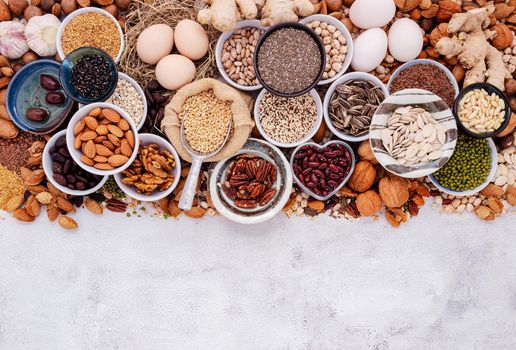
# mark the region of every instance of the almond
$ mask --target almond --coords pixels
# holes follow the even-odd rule
[[[504,194],[504,190],[500,187],[493,184],[490,184],[480,192],[487,197],[494,197],[498,198],[502,196]]]
[[[95,157],[96,153],[96,147],[95,143],[91,140],[89,140],[89,142],[88,140],[84,146],[83,150],[83,154],[88,158],[92,159]]]
[[[108,159],[109,158],[102,156],[98,155],[94,157],[93,160],[96,163],[107,163]]]
[[[126,139],[123,139],[121,143],[121,154],[127,157],[131,157],[133,150]]]
[[[34,217],[38,217],[40,213],[40,206],[34,195],[31,195],[27,200],[25,204],[26,210],[28,214]]]
[[[168,204],[168,211],[170,215],[174,218],[176,218],[180,216],[182,212],[180,208],[179,210],[178,203],[179,205],[178,201],[174,200],[170,200]]]
[[[489,207],[485,206],[482,205],[482,206],[477,207],[475,211],[476,215],[481,219],[487,221],[493,221],[495,218],[495,214]]]
[[[60,213],[60,211],[58,207],[54,204],[55,205],[51,205],[47,206],[47,216],[49,220],[50,221],[52,222],[56,220]]]
[[[207,210],[201,207],[193,207],[192,209],[185,211],[184,212],[185,215],[192,218],[197,218],[195,219],[201,218],[206,214]]]
[[[107,140],[107,136],[97,136],[94,140],[93,139],[94,143],[98,144],[102,143],[102,142]]]
[[[110,109],[103,109],[102,111],[102,115],[107,119],[112,122],[116,124],[117,123],[120,121],[121,117],[117,111]]]
[[[75,209],[72,203],[65,199],[59,197],[57,200],[57,204],[58,208],[68,213],[75,213],[76,210]]]
[[[48,190],[53,196],[54,197],[59,197],[66,198],[67,196],[66,194],[58,189],[50,182],[48,182],[47,185]]]
[[[97,202],[90,198],[86,198],[84,204],[87,209],[91,212],[99,215],[103,213],[103,207]]]
[[[96,130],[99,125],[98,126],[98,122],[95,117],[89,116],[88,116],[83,119],[87,127],[92,130]]]
[[[48,188],[42,185],[36,185],[34,186],[27,186],[27,189],[33,194],[37,194],[42,192],[46,192]]]
[[[13,212],[21,207],[25,201],[24,196],[22,195],[16,195],[12,197],[6,202],[3,209],[9,212]]]
[[[110,132],[110,133],[119,138],[121,138],[124,136],[124,132],[119,128],[116,125],[110,124],[109,123],[108,128]]]
[[[86,131],[80,136],[80,140],[83,141],[87,141],[95,139],[98,136],[96,132],[89,130],[87,131]]]
[[[309,207],[317,211],[317,212],[321,212],[323,211],[325,207],[325,203],[321,201],[311,201],[309,202],[308,203],[308,207]]]
[[[125,133],[125,137],[129,143],[130,147],[134,149],[135,145],[135,138],[134,133],[130,130],[126,132]]]
[[[102,144],[103,145],[109,149],[111,151],[113,151],[117,148],[109,141],[103,141]]]
[[[84,155],[81,155],[80,160],[85,164],[89,166],[92,166],[96,163],[93,160]]]
[[[117,125],[121,130],[125,132],[126,131],[130,130],[130,125],[128,121],[122,118],[120,120]]]
[[[13,216],[16,219],[23,222],[30,222],[34,221],[34,217],[33,217],[26,212],[28,211],[24,208],[21,208],[14,211]]]
[[[39,203],[43,205],[48,205],[51,203],[52,199],[52,194],[48,192],[41,192],[36,195],[36,198]]]
[[[95,169],[101,170],[112,170],[113,168],[112,166],[107,163],[96,163],[93,165]]]
[[[121,155],[116,155],[116,154],[109,157],[108,160],[109,165],[116,168],[117,167],[124,165],[129,159],[128,157]]]
[[[497,198],[493,197],[489,197],[487,200],[487,206],[494,211],[495,214],[501,214],[504,208],[503,203]]]
[[[118,147],[122,144],[121,143],[120,139],[116,136],[112,134],[108,134],[107,136],[109,141],[116,147]]]
[[[107,125],[99,125],[96,129],[97,134],[102,135],[107,135],[109,133],[109,129],[108,129]]]
[[[41,183],[45,177],[44,171],[41,169],[37,169],[37,170],[25,172],[25,177],[23,171],[21,175],[24,180],[25,184],[29,186],[33,185],[37,185]]]
[[[501,20],[511,15],[515,8],[505,3],[498,3],[496,4],[495,5],[495,9],[493,14],[497,20]]]
[[[59,216],[58,222],[60,225],[62,227],[66,229],[74,229],[78,228],[78,226],[76,222],[71,218],[67,216],[61,216],[60,218]]]
[[[100,144],[96,144],[95,146],[96,152],[98,155],[106,157],[113,155],[113,153],[110,149],[105,146]]]
[[[88,115],[93,117],[97,117],[101,115],[102,109],[99,107],[97,107],[93,109],[88,113]]]
[[[516,186],[512,185],[513,186],[509,186],[507,189],[506,195],[508,203],[512,206],[516,206]]]
[[[82,145],[82,140],[81,142],[80,136],[77,136],[74,140],[74,148],[76,149],[80,149]]]

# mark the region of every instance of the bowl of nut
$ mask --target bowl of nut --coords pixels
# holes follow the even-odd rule
[[[292,186],[292,173],[288,161],[279,149],[266,141],[250,138],[241,150],[234,156],[221,161],[216,164],[210,177],[209,184],[210,195],[215,208],[223,216],[238,223],[247,224],[254,224],[263,222],[270,219],[280,212],[290,197]]]
[[[84,196],[96,192],[106,183],[108,176],[101,176],[90,173],[79,167],[72,158],[67,148],[66,141],[66,130],[62,130],[52,136],[45,146],[42,157],[42,165],[47,178],[57,189],[67,194],[75,196]]]
[[[115,180],[121,190],[131,197],[141,201],[156,201],[169,195],[176,187],[180,179],[181,165],[179,156],[171,144],[161,137],[151,134],[139,134],[140,144],[136,158],[127,169],[120,173],[114,175]]]
[[[114,105],[106,103],[94,103],[86,106],[77,111],[70,120],[67,130],[66,139],[68,149],[73,159],[79,166],[87,171],[97,175],[113,175],[121,172],[130,166],[138,154],[139,140],[137,129],[131,117],[122,109]]]
[[[464,132],[474,137],[485,138],[489,138],[494,137],[503,131],[509,123],[511,114],[511,110],[508,98],[503,92],[493,85],[486,83],[475,83],[466,87],[461,91],[454,104],[453,109],[457,122]]]
[[[457,127],[455,119],[447,104],[438,96],[426,90],[418,89],[406,89],[390,95],[378,108],[372,119],[370,129],[370,142],[374,155],[380,164],[390,172],[402,177],[411,178],[421,177],[434,173],[450,159],[454,151],[458,135]]]
[[[265,30],[260,20],[246,20],[238,22],[234,30],[222,33],[219,37],[215,51],[217,67],[222,77],[227,83],[236,88],[245,91],[251,91],[260,90],[262,87],[256,76],[253,65],[253,53],[256,47],[258,40]]]
[[[389,94],[387,89],[383,83],[377,78],[371,74],[360,72],[354,72],[346,74],[334,81],[328,90],[325,96],[323,105],[324,117],[326,124],[332,133],[340,139],[351,142],[360,142],[368,139],[369,135],[369,129],[373,115],[381,104]]]
[[[302,19],[298,22],[305,24],[315,32],[321,39],[325,48],[326,54],[326,66],[321,80],[318,85],[330,84],[344,74],[349,67],[353,56],[353,40],[351,34],[345,25],[339,20],[329,15],[317,14]]]

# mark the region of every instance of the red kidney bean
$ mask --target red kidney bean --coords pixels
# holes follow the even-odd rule
[[[339,186],[350,171],[351,159],[351,154],[349,150],[342,145],[336,144],[332,144],[324,148],[308,145],[301,147],[298,152],[294,155],[293,170],[299,181],[308,188],[315,194],[325,196]]]

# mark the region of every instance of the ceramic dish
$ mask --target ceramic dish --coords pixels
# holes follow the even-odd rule
[[[448,68],[436,61],[427,59],[416,59],[405,63],[396,69],[389,79],[387,86],[387,89],[390,93],[391,89],[391,85],[394,79],[398,76],[400,72],[414,65],[421,64],[429,64],[433,65],[437,67],[445,73],[449,80],[452,85],[455,92],[455,97],[459,96],[459,87],[456,79]]]
[[[232,200],[227,197],[221,187],[224,180],[229,165],[235,157],[228,158],[217,163],[214,168],[209,181],[209,190],[215,209],[222,215],[232,221],[243,224],[254,224],[263,222],[270,219],[280,212],[289,199],[292,188],[292,173],[288,161],[280,150],[266,141],[250,138],[241,150],[236,154],[254,154],[276,165],[277,169],[277,175],[276,182],[278,191],[272,200],[266,206],[260,207],[256,210],[242,209],[235,206]]]
[[[64,92],[74,100],[82,104],[87,104],[104,101],[113,93],[117,85],[118,77],[118,71],[115,63],[107,53],[99,49],[92,47],[82,47],[71,52],[63,61],[59,70],[59,76]],[[74,66],[78,60],[87,55],[98,55],[105,59],[108,63],[111,73],[111,78],[109,86],[103,94],[94,99],[81,96],[76,90],[72,83],[72,71]]]
[[[373,117],[370,129],[370,141],[373,152],[376,158],[381,165],[390,172],[402,177],[409,178],[415,178],[428,175],[436,171],[448,161],[454,151],[458,136],[457,126],[455,120],[451,111],[443,100],[436,95],[428,91],[420,89],[406,89],[390,95],[380,106]],[[442,148],[442,156],[435,160],[424,163],[411,166],[402,165],[398,161],[388,154],[383,145],[381,136],[382,130],[386,129],[387,120],[394,110],[404,106],[408,106],[421,107],[430,113],[433,119],[438,121],[445,129],[445,142]]]
[[[353,142],[360,142],[369,139],[369,133],[359,136],[354,136],[344,133],[336,128],[332,123],[329,111],[329,105],[333,94],[338,86],[345,83],[350,80],[357,80],[368,81],[372,83],[376,86],[380,86],[385,98],[389,97],[389,93],[385,85],[376,77],[368,73],[358,72],[351,72],[353,73],[348,73],[342,76],[333,82],[329,88],[325,96],[323,105],[324,117],[325,122],[328,127],[333,134],[339,138],[346,141]]]
[[[351,163],[349,171],[347,175],[342,179],[341,183],[325,196],[318,195],[311,190],[310,188],[306,187],[296,175],[294,171],[293,171],[293,177],[295,182],[303,191],[311,196],[316,199],[321,201],[325,201],[330,198],[338,192],[347,182],[351,176],[354,170],[356,159],[352,148],[346,143],[342,141],[338,140],[334,140],[327,143],[321,146],[315,143],[308,143],[301,145],[294,150],[291,157],[290,162],[290,167],[294,170],[294,162],[295,158],[298,153],[303,147],[308,145],[313,146],[319,149],[326,149],[329,145],[336,144],[344,146],[349,152],[351,157]]]
[[[85,13],[96,12],[108,17],[113,21],[117,28],[120,36],[120,48],[117,56],[112,58],[117,64],[119,62],[124,50],[124,34],[121,27],[119,22],[108,12],[99,8],[93,7],[86,7],[74,11],[67,15],[62,22],[58,30],[56,40],[57,52],[62,61],[66,56],[63,50],[61,42],[63,33],[66,26],[77,16]]]
[[[506,128],[510,121],[511,117],[511,110],[509,101],[507,97],[503,92],[493,85],[486,83],[476,83],[466,86],[460,93],[458,97],[457,97],[453,106],[453,112],[456,118],[457,123],[465,133],[471,136],[479,138],[489,138],[494,137],[502,132]],[[471,91],[476,90],[480,90],[482,89],[491,95],[493,93],[498,96],[503,100],[505,108],[505,115],[504,120],[501,125],[498,129],[492,132],[488,133],[477,133],[465,127],[461,121],[459,117],[459,106],[460,102],[465,95]]]
[[[79,190],[73,190],[67,187],[60,185],[54,178],[54,172],[52,166],[52,160],[50,154],[50,150],[54,147],[57,140],[62,136],[66,136],[66,130],[63,130],[53,135],[51,139],[47,142],[43,152],[42,158],[42,162],[43,168],[47,178],[56,188],[65,193],[70,195],[77,196],[82,196],[97,192],[106,182],[108,180],[108,176],[101,177],[99,183],[95,186],[89,189],[81,191]]]
[[[491,166],[490,171],[486,179],[482,184],[475,188],[470,190],[458,192],[447,188],[440,185],[433,175],[428,176],[434,186],[438,188],[442,192],[452,195],[457,196],[471,196],[476,194],[481,191],[491,183],[495,176],[498,166],[498,155],[495,143],[491,138],[487,139],[490,150],[491,162]]]
[[[316,104],[317,112],[316,120],[312,129],[303,138],[296,142],[288,144],[277,141],[270,137],[263,129],[260,120],[259,106],[267,90],[263,89],[257,97],[255,101],[254,108],[254,116],[256,127],[263,138],[269,142],[281,148],[293,148],[305,143],[311,139],[317,132],[322,122],[323,116],[323,107],[321,99],[319,95],[315,89],[310,91],[310,95],[314,98]]]
[[[326,56],[324,47],[321,40],[318,35],[304,24],[293,22],[284,22],[271,27],[261,36],[256,46],[253,57],[253,62],[256,74],[257,77],[263,87],[273,94],[278,96],[287,97],[294,97],[302,95],[313,89],[320,81],[324,72],[326,63]],[[302,90],[294,93],[288,94],[276,91],[265,83],[261,77],[258,65],[258,54],[262,45],[269,36],[276,31],[287,28],[292,28],[304,31],[311,36],[316,43],[319,49],[321,57],[321,65],[319,68],[319,73],[314,81],[308,86]],[[282,69],[282,67],[278,67],[278,69]]]
[[[121,72],[118,72],[118,79],[125,80],[127,81],[134,87],[141,97],[143,102],[143,112],[142,117],[140,121],[137,126],[137,130],[141,129],[145,123],[147,116],[148,107],[147,104],[147,99],[143,90],[139,84],[132,78],[126,74]],[[79,104],[79,108],[83,108],[85,105],[83,104]]]
[[[334,77],[322,80],[317,84],[320,85],[330,84],[336,80],[340,77],[346,72],[350,65],[352,60],[354,50],[353,47],[353,40],[351,35],[349,31],[345,25],[339,20],[333,17],[328,15],[317,14],[315,15],[309,16],[302,19],[299,22],[307,25],[312,22],[315,21],[325,22],[336,27],[338,31],[339,31],[345,36],[346,40],[347,51],[345,59],[342,64],[342,68]]]
[[[70,120],[66,132],[67,147],[73,159],[80,167],[89,172],[94,174],[103,176],[108,175],[113,175],[119,173],[128,168],[137,156],[139,144],[139,136],[132,118],[123,110],[116,106],[106,103],[92,103],[82,108],[75,113]],[[88,165],[84,164],[80,159],[82,152],[74,148],[74,142],[75,138],[74,133],[74,128],[77,123],[85,117],[87,116],[90,111],[97,107],[104,109],[106,108],[114,110],[123,118],[128,122],[133,133],[135,141],[132,155],[127,162],[123,165],[114,169],[108,170],[100,170]]]
[[[59,63],[49,60],[38,60],[26,65],[14,75],[7,88],[6,101],[6,109],[14,124],[23,130],[36,134],[47,134],[57,129],[67,117],[72,109],[73,105],[73,100],[65,94],[61,88],[57,90],[64,94],[65,101],[62,105],[53,105],[49,104],[44,100],[49,91],[41,87],[40,80],[40,75],[50,75],[59,82]],[[41,122],[37,122],[30,120],[26,117],[26,112],[31,107],[39,107],[45,109],[50,116]]]
[[[114,174],[114,179],[122,191],[134,199],[141,201],[156,201],[166,197],[175,189],[180,180],[181,168],[181,164],[179,156],[176,151],[170,143],[161,137],[151,134],[139,134],[140,143],[140,147],[151,144],[157,144],[161,150],[165,150],[169,152],[174,156],[175,166],[173,170],[174,178],[172,185],[166,191],[156,191],[149,195],[147,195],[137,192],[134,186],[127,185],[121,181],[124,177],[123,173]]]
[[[262,89],[262,85],[260,84],[253,86],[247,86],[241,85],[231,79],[225,69],[223,65],[222,58],[222,52],[224,47],[224,43],[230,38],[237,29],[248,28],[257,28],[264,31],[267,29],[261,25],[261,20],[245,20],[237,23],[237,25],[234,30],[228,31],[221,34],[217,42],[215,51],[216,55],[216,62],[218,70],[223,79],[229,84],[234,87],[241,90],[246,91],[254,91]]]

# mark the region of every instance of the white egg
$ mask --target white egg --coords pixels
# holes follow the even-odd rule
[[[381,63],[385,57],[387,52],[387,43],[388,41],[386,33],[380,28],[373,28],[364,32],[355,39],[353,44],[354,52],[351,64],[352,68],[356,71],[369,72],[377,68]]]
[[[165,24],[156,24],[150,26],[141,32],[141,33],[138,37],[136,46],[137,54],[142,61],[151,64],[156,64],[159,60],[167,55],[172,51],[174,44],[174,32],[172,28]]]
[[[349,14],[350,19],[357,27],[365,29],[375,28],[384,26],[390,22],[394,17],[396,10],[395,4],[393,0],[355,0],[351,7]]]
[[[423,46],[423,35],[421,29],[417,23],[410,19],[406,18],[402,18],[393,23],[389,31],[388,38],[389,52],[397,61],[406,62],[416,58],[419,54]]]

